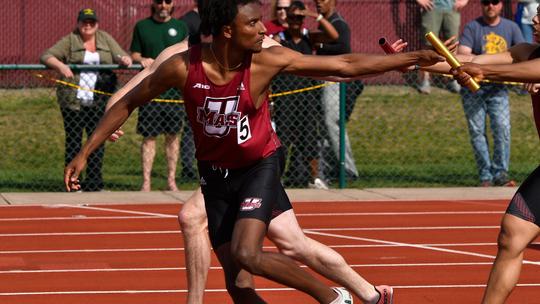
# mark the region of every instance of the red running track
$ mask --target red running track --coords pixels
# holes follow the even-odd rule
[[[145,304],[185,303],[186,287],[182,236],[175,216],[182,206],[178,204],[125,204],[80,206],[71,205],[27,206],[0,206],[0,303],[21,304],[86,303]],[[295,203],[294,207],[301,225],[309,236],[337,250],[357,272],[374,284],[389,284],[395,287],[395,304],[427,303],[479,303],[496,250],[496,241],[501,217],[507,205],[507,201],[476,201],[339,202]],[[537,274],[540,266],[540,244],[535,243],[526,251],[525,258],[529,263],[524,265],[518,286],[507,303],[539,303],[540,278]],[[316,303],[313,299],[299,292],[258,277],[256,284],[261,295],[270,303]],[[225,290],[222,272],[214,256],[204,303],[231,303]],[[268,249],[276,250],[267,242]]]

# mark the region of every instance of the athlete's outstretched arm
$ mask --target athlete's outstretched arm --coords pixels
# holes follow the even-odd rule
[[[443,61],[445,59],[433,51],[429,50],[424,50],[412,52],[389,55],[378,55],[357,53],[334,56],[323,56],[304,55],[285,48],[271,48],[266,51],[261,53],[261,64],[268,61],[271,66],[281,68],[281,71],[301,76],[321,77],[330,76],[335,76],[343,78],[347,78],[370,75],[385,72],[396,69],[403,68],[416,64],[423,66],[430,65]]]
[[[93,133],[83,146],[80,151],[70,164],[67,165],[64,172],[64,180],[67,191],[76,190],[80,189],[78,178],[80,172],[84,169],[88,156],[98,147],[116,130],[125,122],[134,109],[143,104],[148,103],[151,99],[170,88],[175,87],[181,90],[185,81],[187,74],[187,53],[182,53],[173,56],[166,60],[151,73],[146,76],[130,89],[123,94],[105,114]]]

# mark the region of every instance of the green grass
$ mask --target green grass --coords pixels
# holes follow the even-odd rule
[[[399,86],[368,86],[359,98],[348,126],[349,135],[360,176],[358,180],[348,183],[347,187],[407,187],[474,186],[478,184],[476,168],[469,141],[469,137],[459,95],[436,89],[431,95],[420,95],[408,88]],[[21,90],[0,90],[0,133],[2,137],[0,148],[0,191],[63,191],[63,154],[64,137],[61,117],[53,89],[25,89]],[[141,181],[140,152],[141,137],[135,133],[136,116],[134,112],[124,128],[126,135],[117,143],[108,143],[106,147],[104,174],[107,190],[138,190]],[[530,98],[511,93],[512,142],[510,175],[521,182],[538,164],[537,157],[540,151],[537,134],[533,123]],[[163,138],[160,136],[154,165],[153,190],[166,190],[166,164],[163,147]],[[183,189],[193,189],[197,186],[193,183],[178,185]]]

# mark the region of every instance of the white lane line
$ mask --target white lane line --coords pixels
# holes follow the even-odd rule
[[[38,254],[61,253],[101,253],[122,252],[141,252],[158,251],[156,252],[163,251],[183,251],[185,248],[140,248],[126,249],[120,248],[122,249],[90,249],[56,250],[22,250],[4,251],[0,251],[0,254]]]
[[[36,254],[59,253],[97,253],[120,252],[135,252],[168,251],[182,251],[185,249],[180,247],[181,248],[137,248],[115,249],[75,249],[71,250],[67,249],[43,250],[24,250],[0,251],[0,254]],[[350,248],[394,248],[405,247],[401,245],[389,244],[360,244],[358,245],[328,245],[328,247],[337,249]],[[414,244],[414,245],[427,246],[461,247],[474,246],[496,246],[497,244],[493,242],[493,243],[435,243]],[[276,246],[264,246],[263,249],[268,250],[276,250]],[[540,245],[540,242],[536,242],[532,245]]]
[[[357,237],[336,234],[326,233],[304,229],[304,234],[310,234],[340,238],[352,240],[357,240],[382,244],[391,244],[399,246],[407,247],[411,247],[421,249],[451,253],[479,257],[492,259],[495,259],[495,256],[465,251],[449,249],[441,248],[433,246],[429,246],[407,243],[389,241],[376,239]],[[530,261],[524,259],[522,263],[527,264],[540,265],[540,262]]]
[[[375,231],[396,230],[451,230],[474,229],[499,229],[501,226],[430,226],[420,227],[422,226],[414,227],[409,227],[403,226],[405,227],[365,227],[355,228],[357,227],[349,228],[307,228],[307,230],[314,231]]]
[[[177,218],[177,215],[172,215],[168,214],[158,213],[145,212],[128,210],[122,210],[111,208],[99,207],[95,207],[83,205],[59,205],[59,206],[67,208],[85,209],[90,210],[103,211],[120,213],[125,214],[129,214],[142,215],[159,217],[164,218]]]
[[[12,270],[6,270],[0,271],[0,274],[21,274],[44,273],[65,273],[88,272],[127,272],[160,271],[185,271],[187,267],[148,267],[144,268],[138,267],[140,268],[98,268],[94,269],[90,268],[74,269],[32,269],[24,270],[20,269]],[[373,264],[351,264],[350,267],[355,268],[390,267],[438,267],[475,266],[492,265],[492,262],[464,262],[446,263],[440,262],[442,263],[395,263],[387,264],[389,263]],[[222,270],[222,267],[216,266],[212,266],[209,270]],[[303,268],[308,268],[304,264],[299,266]]]
[[[30,233],[8,234],[0,234],[0,237],[26,237],[47,236],[81,236],[104,235],[138,235],[143,234],[141,235],[148,234],[178,234],[182,231],[178,230],[167,230],[163,231],[125,231],[103,232],[71,232],[49,233]]]
[[[121,220],[144,219],[170,219],[168,218],[159,217],[153,216],[87,216],[78,214],[73,216],[65,217],[41,217],[19,218],[0,218],[0,222],[19,221],[54,221],[59,220],[57,221],[72,220]]]
[[[399,230],[397,231],[406,230],[454,230],[477,229],[499,229],[499,226],[431,226],[429,227],[374,227],[352,228],[309,228],[308,231],[386,231]],[[75,235],[79,236],[88,235],[125,235],[148,234],[165,234],[180,233],[182,230],[167,230],[163,231],[157,230],[155,231],[120,231],[98,232],[72,232],[42,233],[22,233],[0,234],[0,237],[24,237],[47,236],[62,236]]]
[[[161,293],[187,293],[187,289],[182,289],[162,290],[159,289],[155,290],[96,290],[86,291],[88,290],[80,291],[45,291],[41,292],[37,291],[33,292],[8,292],[0,293],[0,296],[23,296],[46,295],[74,295],[97,294],[138,294]],[[393,288],[400,289],[422,289],[431,288],[435,289],[440,288],[485,288],[486,284],[470,284],[468,285],[406,285],[392,286]],[[290,288],[257,288],[256,290],[260,292],[294,291],[297,290]],[[226,289],[206,289],[205,292],[212,293],[223,293],[227,292]],[[539,287],[540,283],[530,283],[528,284],[517,284],[517,287]]]
[[[504,211],[439,211],[432,212],[352,212],[330,213],[295,213],[296,216],[306,217],[321,216],[381,216],[396,215],[400,216],[419,215],[467,215],[490,214],[504,214]]]
[[[396,215],[400,216],[413,215],[465,215],[469,214],[473,215],[478,214],[502,214],[505,212],[499,211],[466,211],[448,212],[445,211],[441,212],[364,212],[356,213],[358,212],[344,213],[294,213],[298,217],[312,217],[323,216],[327,217],[348,216],[381,216]],[[135,219],[145,219],[150,218],[165,219],[176,218],[176,216],[163,216],[163,214],[157,213],[150,213],[149,215],[133,216],[95,216],[77,215],[62,217],[30,217],[8,218],[0,218],[0,222],[9,221],[26,221],[57,220],[119,220],[124,219],[128,220]],[[107,208],[100,211],[112,211],[124,213],[132,213],[135,211],[130,211]],[[95,207],[83,206],[82,208],[97,208]],[[78,206],[69,206],[75,208]]]

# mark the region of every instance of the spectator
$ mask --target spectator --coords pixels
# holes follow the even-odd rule
[[[274,99],[276,105],[275,112],[276,130],[283,144],[287,146],[291,152],[284,182],[286,186],[319,188],[320,189],[328,189],[327,185],[319,176],[319,156],[318,149],[320,138],[320,123],[322,119],[318,90],[314,90],[301,94],[294,94],[278,97]],[[290,48],[304,54],[313,54],[313,43],[328,42],[337,39],[339,36],[336,30],[329,21],[323,18],[319,20],[323,30],[310,32],[303,27],[305,17],[318,18],[318,14],[306,8],[302,1],[293,1],[287,11],[287,23],[289,27],[283,32],[276,36],[283,46]],[[277,75],[273,85],[274,91],[283,92],[309,87],[319,84],[319,81],[288,74]]]
[[[287,10],[291,4],[291,0],[272,0],[272,13],[271,20],[264,23],[266,30],[266,35],[272,38],[277,34],[283,32],[288,28],[287,17]]]
[[[181,177],[181,181],[195,181],[197,178],[197,174],[194,168],[195,156],[195,143],[194,145],[192,130],[187,122],[183,124],[183,133],[180,146],[181,151],[180,154],[182,166]],[[199,29],[201,21],[198,6],[198,1],[194,0],[194,7],[179,19],[184,22],[188,28],[189,40],[189,45],[194,45],[200,42],[200,34]]]
[[[460,10],[467,5],[468,0],[416,0],[422,11],[421,21],[422,29],[422,38],[427,32],[432,32],[437,36],[441,35],[444,41],[453,36],[458,36],[461,17]],[[429,94],[431,91],[430,74],[425,71],[419,71],[419,81],[417,89],[420,93]],[[450,91],[456,93],[460,91],[460,85],[454,80],[447,82],[447,86]],[[430,46],[429,42],[423,38],[424,43],[426,46]]]
[[[321,173],[325,180],[337,180],[339,173],[340,138],[339,135],[339,85],[328,84],[323,90],[322,103],[324,117],[323,140],[320,163]],[[335,55],[351,53],[350,40],[350,29],[348,25],[341,15],[336,10],[336,0],[314,0],[320,17],[316,17],[319,21],[324,18],[330,22],[339,34],[339,38],[335,42],[321,43],[314,43],[317,55]],[[355,179],[359,176],[352,153],[348,136],[346,132],[345,139],[345,168],[346,176],[350,179]],[[323,25],[319,23],[319,29],[323,29]]]
[[[116,88],[116,75],[110,71],[91,71],[73,72],[68,65],[73,64],[112,64],[116,62],[125,66],[131,65],[132,61],[128,55],[108,33],[99,29],[99,20],[94,9],[87,8],[80,11],[77,18],[77,26],[74,31],[60,39],[56,44],[44,52],[40,59],[42,63],[55,70],[61,75],[63,80],[78,85],[80,89],[75,89],[64,85],[57,87],[57,98],[62,115],[65,134],[65,164],[69,163],[81,149],[83,135],[86,130],[87,138],[93,133],[104,112],[108,97],[104,95],[94,93],[94,90],[113,92]],[[102,167],[104,152],[104,145],[102,145],[88,157],[88,165],[82,185],[82,191],[101,191],[104,187],[102,175]]]
[[[523,0],[518,2],[515,19],[516,22],[519,26],[526,42],[531,43],[533,42],[533,22],[532,20],[535,16],[539,5],[538,0]]]
[[[177,192],[176,177],[176,169],[179,153],[179,147],[178,132],[182,129],[182,125],[187,123],[183,104],[170,102],[157,102],[153,101],[139,108],[137,132],[144,137],[141,148],[141,157],[143,176],[141,191],[151,191],[151,172],[156,150],[156,137],[161,134],[165,134],[165,146],[168,170],[167,175],[168,190]],[[151,65],[154,60],[163,49],[181,41],[187,37],[188,29],[184,22],[173,18],[174,4],[172,0],[153,0],[151,7],[151,16],[136,23],[130,48],[133,60],[142,64],[145,68]],[[171,99],[177,99],[181,98],[177,90],[170,90],[160,96],[160,98]]]
[[[463,87],[461,92],[464,110],[468,125],[472,145],[481,183],[481,186],[514,186],[515,182],[509,179],[508,173],[510,154],[510,113],[507,87],[501,84],[485,84],[474,94],[469,90]],[[494,54],[504,52],[513,45],[524,42],[520,29],[514,22],[500,16],[503,6],[501,0],[481,0],[482,16],[468,23],[465,27],[461,37],[458,53],[464,55]],[[493,138],[493,156],[491,160],[489,150],[486,130],[486,115],[489,115]]]

